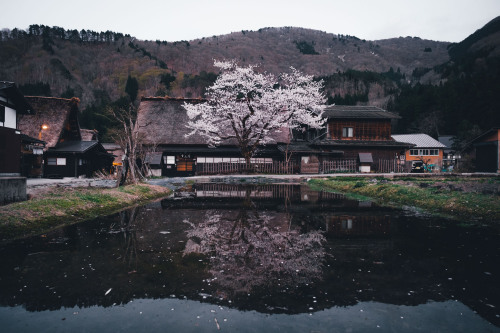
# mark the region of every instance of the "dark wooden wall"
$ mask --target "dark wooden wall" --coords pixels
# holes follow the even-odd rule
[[[328,126],[329,138],[335,140],[373,140],[377,141],[384,140],[391,141],[391,124],[390,120],[333,120],[328,122]],[[342,129],[346,127],[353,127],[353,137],[343,137]]]

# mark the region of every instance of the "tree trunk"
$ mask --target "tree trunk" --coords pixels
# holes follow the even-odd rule
[[[250,154],[247,152],[242,152],[242,154],[245,160],[245,166],[244,173],[253,173],[253,171],[251,165],[251,154]]]
[[[128,158],[126,155],[122,162],[122,165],[120,179],[118,183],[119,185],[117,186],[122,186],[125,184],[129,167]]]

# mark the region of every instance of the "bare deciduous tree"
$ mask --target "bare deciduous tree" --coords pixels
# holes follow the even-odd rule
[[[122,164],[122,170],[118,185],[123,186],[127,180],[128,177],[132,183],[136,183],[145,177],[143,171],[139,166],[138,161],[144,161],[144,152],[142,149],[142,137],[139,132],[139,126],[137,123],[137,110],[131,103],[127,109],[123,108],[115,109],[109,108],[108,111],[113,118],[119,123],[121,128],[112,131],[111,136],[124,152]]]

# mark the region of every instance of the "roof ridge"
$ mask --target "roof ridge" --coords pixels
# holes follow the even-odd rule
[[[141,103],[143,101],[181,101],[192,102],[196,101],[197,102],[206,101],[206,99],[201,97],[193,98],[176,97],[164,96],[163,97],[159,96],[151,96],[147,97],[142,95],[141,99]]]

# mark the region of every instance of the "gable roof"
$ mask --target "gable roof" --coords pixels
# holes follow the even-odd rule
[[[0,81],[0,97],[6,98],[8,104],[14,106],[18,114],[30,114],[34,113],[32,106],[28,102],[25,98],[22,93],[13,82]]]
[[[350,119],[354,118],[361,119],[400,119],[401,117],[395,114],[389,112],[380,108],[373,106],[353,106],[333,105],[329,105],[324,110],[323,117],[327,118],[344,119]]]
[[[400,135],[392,135],[392,138],[397,141],[400,142],[410,143],[415,145],[415,148],[446,148],[446,146],[433,138],[426,134],[404,134]]]
[[[72,152],[83,153],[98,145],[98,141],[66,141],[61,143],[60,143],[55,147],[50,149],[51,152],[68,152],[66,153]]]
[[[499,131],[500,129],[500,127],[493,127],[488,130],[482,133],[477,137],[473,139],[470,143],[474,143],[478,141],[479,141],[485,137],[490,135],[494,133]]]
[[[81,135],[77,119],[78,113],[78,107],[79,99],[76,98],[68,99],[49,97],[26,97],[27,101],[34,107],[37,113],[30,115],[21,115],[19,118],[18,126],[22,133],[35,138],[40,138],[41,132],[41,139],[47,143],[47,148],[56,146],[59,141],[64,138],[65,127],[69,128],[75,132],[71,134],[71,139],[76,140],[81,140]],[[70,127],[70,120],[72,120],[77,123]],[[47,129],[41,129],[41,125],[48,125]]]
[[[47,151],[47,154],[52,155],[56,155],[62,153],[63,155],[68,154],[84,154],[88,153],[99,158],[105,158],[114,159],[114,155],[107,152],[101,144],[97,141],[67,141],[59,143],[55,147],[51,148]]]
[[[204,103],[205,99],[188,99],[164,97],[143,97],[138,110],[137,121],[137,126],[139,126],[139,133],[145,145],[152,145],[156,144],[167,145],[207,145],[207,139],[203,136],[197,133],[187,137],[186,136],[191,130],[185,126],[189,120],[187,112],[182,105],[185,103]],[[287,142],[288,138],[288,131],[273,132],[273,138],[275,142]],[[236,145],[236,140],[231,140],[220,145]]]

